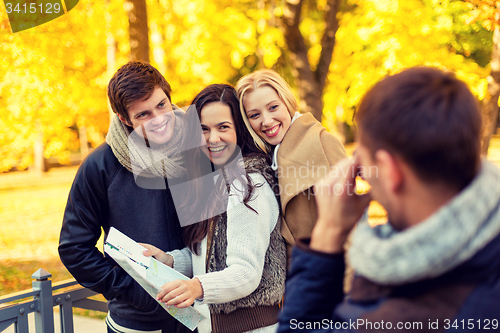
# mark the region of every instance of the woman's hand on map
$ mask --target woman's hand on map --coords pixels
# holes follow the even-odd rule
[[[143,255],[147,257],[152,256],[157,260],[170,267],[173,268],[173,257],[156,247],[152,245],[143,243],[138,243],[143,246],[148,250],[143,251]]]
[[[194,278],[189,280],[177,280],[164,284],[157,296],[157,300],[162,302],[168,305],[174,305],[179,308],[184,308],[192,305],[196,299],[200,299],[203,298],[203,289],[201,283],[198,278]]]

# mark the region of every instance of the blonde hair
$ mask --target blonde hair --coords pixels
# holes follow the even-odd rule
[[[285,105],[292,119],[298,108],[298,103],[288,83],[276,72],[270,69],[262,69],[256,71],[241,78],[235,86],[240,105],[240,110],[245,124],[256,144],[260,149],[267,153],[270,153],[270,146],[256,134],[250,124],[243,105],[243,100],[247,92],[251,92],[259,88],[267,86],[273,88]]]

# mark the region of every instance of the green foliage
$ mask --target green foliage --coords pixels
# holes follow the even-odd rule
[[[354,109],[368,89],[383,77],[411,66],[432,66],[456,72],[458,77],[468,83],[475,95],[481,100],[486,94],[488,70],[478,65],[473,59],[469,59],[453,50],[450,45],[457,42],[452,16],[446,16],[440,8],[435,8],[420,1],[407,1],[386,0],[359,2],[359,6],[351,12],[342,14],[337,34],[333,60],[330,67],[329,84],[324,96],[325,106],[325,125],[331,128],[340,120],[352,126]]]
[[[441,0],[425,0],[426,5],[434,8],[436,20],[446,27],[448,31],[452,33],[453,37],[449,42],[450,51],[464,56],[473,60],[482,67],[487,66],[491,60],[491,56],[493,43],[492,38],[494,33],[484,28],[482,24],[484,20],[479,21],[477,20],[471,21],[471,12],[474,7],[471,3],[463,2],[465,1],[449,0],[445,1]]]

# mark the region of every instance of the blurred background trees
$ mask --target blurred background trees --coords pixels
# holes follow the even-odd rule
[[[487,78],[488,86],[486,97],[482,100],[483,112],[483,144],[482,151],[485,155],[488,150],[490,140],[495,131],[498,126],[498,122],[499,114],[498,109],[500,105],[500,1],[490,0],[467,0],[472,5],[472,9],[469,13],[467,23],[480,23],[483,28],[488,31],[493,31],[491,58],[489,58],[490,66],[490,74]]]
[[[300,100],[300,111],[311,111],[329,129],[346,142],[352,141],[355,127],[352,120],[355,108],[366,91],[384,76],[410,66],[425,65],[452,70],[469,85],[483,106],[485,116],[484,147],[497,126],[500,88],[499,31],[499,1],[489,0],[246,0],[99,0],[81,0],[75,8],[60,18],[32,29],[12,34],[4,7],[0,4],[0,78],[0,171],[25,168],[34,164],[34,153],[39,150],[45,158],[56,157],[60,163],[70,163],[73,152],[86,152],[104,141],[109,123],[106,85],[115,70],[131,59],[149,61],[165,75],[173,90],[172,101],[180,106],[188,105],[197,92],[208,84],[224,82],[234,84],[241,76],[263,67],[274,68],[291,84]]]

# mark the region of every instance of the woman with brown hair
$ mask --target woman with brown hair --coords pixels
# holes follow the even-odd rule
[[[191,203],[180,208],[179,213],[188,217],[190,225],[184,228],[183,233],[187,248],[166,253],[150,246],[147,253],[177,270],[193,278],[187,281],[179,280],[165,284],[158,296],[158,300],[179,307],[186,307],[192,305],[210,320],[203,320],[198,328],[199,332],[275,332],[279,306],[283,296],[286,271],[286,258],[284,241],[280,233],[281,214],[274,189],[276,184],[266,156],[254,144],[243,122],[234,88],[224,84],[215,84],[205,88],[196,96],[188,113],[196,111],[200,121],[205,143],[200,152],[195,149],[188,159],[193,162],[186,163],[188,174],[195,175],[191,188],[192,196],[203,192],[199,187],[214,187],[209,198],[195,198]],[[218,175],[206,183],[207,176],[198,166],[203,159],[208,157]],[[222,206],[224,212],[217,214]]]

